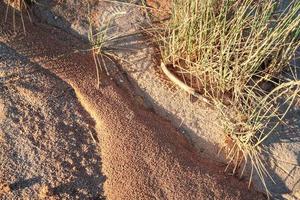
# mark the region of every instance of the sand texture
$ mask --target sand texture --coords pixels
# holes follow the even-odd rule
[[[177,130],[184,135],[202,156],[221,163],[226,163],[224,151],[218,154],[220,148],[224,146],[225,138],[218,113],[211,107],[200,101],[191,101],[189,96],[183,91],[179,89],[166,79],[159,68],[160,64],[157,58],[157,51],[151,43],[151,39],[140,33],[141,27],[146,26],[150,21],[149,17],[141,7],[130,4],[117,2],[99,1],[89,1],[92,5],[90,13],[93,20],[94,28],[98,29],[110,23],[109,36],[116,38],[107,42],[105,45],[107,49],[111,49],[120,59],[118,63],[119,67],[114,67],[113,63],[109,62],[113,69],[117,68],[125,71],[130,84],[127,88],[137,96],[136,99],[146,107],[154,111],[165,119],[168,119]],[[295,193],[300,190],[300,163],[299,159],[300,145],[300,123],[299,116],[300,108],[298,103],[289,113],[285,122],[289,126],[279,126],[264,144],[269,154],[261,154],[262,159],[275,182],[266,176],[266,182],[270,192],[280,199],[282,195]],[[86,39],[88,32],[88,23],[87,16],[89,16],[88,9],[84,6],[88,1],[79,1],[70,0],[61,4],[49,4],[48,1],[41,1],[49,7],[35,6],[33,10],[39,21],[47,23],[74,35],[79,38]],[[151,12],[159,18],[164,19],[170,11],[168,1],[149,0],[147,3],[151,8]],[[266,191],[260,180],[256,172],[254,171],[253,183],[255,188],[263,192]],[[251,172],[250,161],[246,171],[246,177],[249,177]],[[79,9],[82,11],[76,15],[72,14],[74,10]],[[286,6],[287,1],[282,6]],[[115,81],[120,82],[118,78]]]
[[[0,143],[1,167],[1,189],[0,195],[7,199],[22,198],[36,199],[40,198],[77,199],[185,199],[265,199],[263,195],[248,189],[246,181],[224,173],[224,165],[202,157],[195,148],[171,123],[144,106],[143,99],[133,90],[133,86],[117,63],[107,61],[112,72],[111,76],[101,74],[101,87],[97,89],[94,62],[86,44],[66,31],[37,22],[32,24],[25,17],[26,37],[22,31],[21,22],[17,20],[17,33],[12,32],[12,18],[4,24],[4,17],[0,15],[1,72],[0,93],[0,108],[5,111],[0,116],[1,127],[4,142]],[[0,14],[4,14],[5,5],[0,2]]]

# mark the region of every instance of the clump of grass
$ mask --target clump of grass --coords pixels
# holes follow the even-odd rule
[[[163,65],[175,68],[185,83],[196,90],[205,97],[210,99],[213,104],[222,114],[224,131],[233,142],[230,152],[228,153],[229,163],[234,163],[234,172],[242,163],[246,164],[250,159],[252,166],[251,178],[254,168],[260,177],[269,195],[265,180],[268,173],[259,155],[263,148],[263,142],[271,135],[278,124],[282,123],[283,119],[296,97],[299,96],[300,82],[296,80],[287,80],[281,76],[283,71],[286,70],[294,56],[295,52],[300,45],[300,1],[293,0],[282,10],[279,1],[269,0],[240,0],[236,1],[228,0],[172,0],[171,18],[166,24],[163,30],[158,32],[158,39],[161,52]],[[288,105],[283,108],[284,104]]]
[[[107,65],[107,61],[108,61],[117,65],[116,61],[121,61],[132,64],[127,60],[118,55],[118,52],[123,50],[130,51],[135,51],[135,50],[125,46],[117,46],[116,43],[121,43],[125,38],[130,37],[136,35],[140,33],[140,31],[132,30],[128,32],[124,33],[119,33],[117,30],[116,32],[117,26],[115,23],[117,19],[128,15],[127,11],[123,11],[116,7],[111,10],[109,16],[102,21],[100,25],[94,25],[93,21],[90,12],[89,8],[89,22],[90,26],[88,35],[88,39],[92,48],[91,49],[96,68],[97,78],[97,87],[99,88],[101,83],[100,78],[101,72],[105,72],[109,77],[110,73]],[[138,5],[130,3],[113,1],[109,0],[107,2],[121,3],[128,6],[134,6],[143,7]]]
[[[109,75],[109,73],[108,69],[106,65],[105,58],[113,62],[115,62],[112,60],[115,56],[112,49],[108,47],[110,42],[117,38],[117,37],[109,35],[109,31],[112,27],[112,23],[117,17],[122,15],[126,13],[123,12],[117,12],[113,14],[104,22],[103,21],[103,25],[98,28],[96,32],[97,33],[94,33],[93,28],[93,24],[91,18],[89,18],[90,25],[88,37],[90,43],[92,47],[92,51],[93,57],[95,63],[97,76],[97,86],[99,89],[100,85],[100,73],[105,70],[106,74]]]
[[[19,10],[24,34],[26,34],[26,29],[24,21],[23,12],[26,12],[31,23],[32,21],[29,10],[29,6],[36,2],[34,1],[36,0],[7,0],[7,4],[5,16],[5,22],[7,22],[9,11],[10,7],[12,7],[12,11],[13,27],[14,31],[16,31],[16,10]]]

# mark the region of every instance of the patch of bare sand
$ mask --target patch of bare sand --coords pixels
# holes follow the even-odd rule
[[[264,199],[262,195],[248,189],[245,182],[235,177],[223,174],[224,166],[219,166],[215,163],[200,158],[196,151],[179,132],[174,129],[171,124],[137,104],[128,82],[118,83],[113,80],[107,80],[105,85],[98,90],[95,86],[96,75],[91,55],[83,53],[73,53],[75,43],[79,49],[81,42],[62,31],[45,26],[27,24],[28,37],[0,37],[6,44],[27,56],[53,72],[71,85],[75,90],[76,94],[84,107],[93,117],[97,123],[97,130],[100,141],[100,146],[103,165],[103,171],[107,179],[104,186],[105,195],[110,199]],[[10,27],[4,26],[0,16],[0,23],[6,30]]]
[[[4,122],[5,117],[6,109],[4,105],[4,103],[1,99],[0,102],[0,124],[3,120]]]
[[[0,126],[0,199],[100,199],[102,195],[102,185],[104,181],[104,177],[101,172],[101,160],[91,135],[95,133],[94,122],[82,108],[77,99],[72,88],[49,72],[36,64],[31,62],[8,46],[0,42],[0,71],[5,72],[0,78],[0,112],[1,117]],[[46,184],[48,192],[43,189]]]

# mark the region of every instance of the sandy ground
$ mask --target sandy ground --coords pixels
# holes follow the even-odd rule
[[[12,89],[9,94],[1,92],[2,106],[5,110],[10,107],[16,107],[22,111],[18,118],[19,122],[13,122],[13,112],[6,112],[4,119],[12,122],[4,124],[1,116],[2,126],[9,131],[5,135],[5,143],[1,143],[0,150],[6,157],[6,162],[19,167],[23,166],[33,171],[25,175],[20,174],[18,169],[2,163],[2,168],[6,173],[2,176],[8,184],[13,184],[15,180],[26,179],[35,176],[33,170],[37,174],[49,179],[45,184],[49,183],[50,190],[54,190],[53,198],[62,196],[68,199],[76,199],[76,195],[85,195],[83,199],[97,198],[101,198],[101,184],[106,176],[103,188],[105,196],[109,199],[265,199],[262,195],[247,189],[246,182],[235,177],[223,174],[224,167],[199,156],[193,146],[168,122],[142,106],[138,101],[138,97],[132,92],[130,84],[120,71],[112,77],[103,76],[101,89],[96,89],[95,84],[95,75],[94,64],[90,53],[80,51],[75,54],[73,50],[88,49],[82,42],[60,30],[39,24],[32,25],[26,21],[27,37],[21,32],[15,35],[11,32],[12,27],[11,23],[4,23],[1,15],[0,20],[1,33],[0,40],[3,47],[18,54],[33,63],[47,69],[41,72],[45,79],[35,82],[37,75],[30,73],[31,91],[20,86],[21,90]],[[22,160],[16,159],[14,155],[8,155],[9,149],[17,149],[15,144],[10,144],[23,139],[28,140],[33,138],[28,144],[34,141],[37,147],[43,147],[44,152],[21,145],[17,145],[24,156]],[[39,194],[38,189],[34,189],[34,184],[25,184],[12,194],[20,198],[20,193],[31,198]],[[24,126],[28,131],[23,138],[19,135],[9,138],[13,131],[9,126],[15,126],[17,134],[22,132]],[[59,159],[63,159],[63,155],[73,162],[54,168]],[[51,159],[52,153],[57,156],[44,165],[39,156]],[[5,74],[1,77],[2,85],[11,79],[9,75]],[[42,133],[43,129],[38,127],[38,123],[43,123],[49,135]],[[70,183],[70,178],[73,186],[59,187],[59,182]],[[93,139],[98,138],[97,146],[99,151],[94,146]],[[3,14],[4,5],[0,2],[0,13]],[[53,92],[53,96],[45,92],[44,87]],[[75,167],[79,167],[79,172],[70,170]],[[102,169],[100,174],[100,155],[102,162]],[[9,199],[14,198],[8,194],[4,195]],[[25,112],[30,116],[26,122]],[[37,108],[46,109],[43,113]],[[12,115],[11,119],[6,119],[8,115]],[[57,190],[65,191],[61,195]],[[4,64],[9,58],[4,57]],[[41,115],[41,119],[33,121]],[[96,129],[97,137],[93,136]],[[92,122],[95,121],[95,130]],[[87,113],[91,115],[93,120],[89,117]],[[55,145],[56,140],[60,145]],[[20,81],[24,81],[21,75]],[[39,130],[34,134],[30,133]],[[40,97],[35,96],[40,93]],[[14,187],[10,186],[13,191]]]
[[[75,199],[100,198],[104,179],[101,170],[101,159],[97,152],[97,147],[92,136],[96,134],[94,121],[82,107],[76,98],[73,89],[60,79],[35,63],[33,63],[10,47],[0,42],[0,139],[0,185],[6,184],[10,186],[10,191],[4,194],[0,199],[39,199],[47,186],[50,190],[43,195],[53,195],[60,199],[66,198],[71,196]]]

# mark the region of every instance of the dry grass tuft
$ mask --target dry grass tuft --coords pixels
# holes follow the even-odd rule
[[[241,1],[223,0],[173,0],[170,20],[166,22],[165,26],[156,33],[161,52],[163,65],[177,70],[177,74],[188,87],[193,88],[219,110],[222,116],[223,125],[225,134],[233,141],[228,156],[229,163],[234,165],[234,172],[240,169],[242,175],[248,161],[252,163],[250,183],[254,169],[260,177],[269,195],[264,178],[269,175],[259,155],[264,151],[264,142],[274,131],[279,124],[284,122],[284,117],[300,93],[300,82],[296,76],[294,67],[289,64],[294,57],[297,49],[300,45],[300,1],[292,0],[284,9],[279,1],[267,0],[245,0]],[[285,78],[284,73],[291,74],[293,78]]]
[[[7,5],[6,9],[5,18],[5,22],[7,21],[9,13],[10,7],[12,7],[13,28],[15,32],[16,30],[16,10],[20,11],[20,16],[22,24],[24,34],[26,34],[26,28],[25,26],[23,12],[24,12],[27,14],[30,21],[31,23],[32,21],[29,10],[29,6],[36,2],[34,1],[36,0],[6,0]]]
[[[140,33],[140,31],[132,31],[128,33],[117,33],[113,30],[116,28],[115,21],[124,16],[127,12],[116,8],[112,10],[110,14],[102,23],[100,27],[94,27],[92,18],[93,17],[89,16],[89,23],[90,25],[88,38],[90,43],[92,47],[91,49],[95,64],[96,68],[97,78],[97,87],[99,88],[101,83],[100,78],[101,72],[105,72],[109,77],[110,73],[107,64],[108,62],[116,64],[116,60],[120,60],[128,63],[128,61],[118,56],[118,51],[129,50],[133,50],[125,47],[116,47],[114,44],[121,41],[123,39]],[[107,2],[112,2],[117,4],[121,4],[129,6],[137,6],[142,8],[146,7],[127,2],[121,2],[108,0]]]
[[[120,16],[124,15],[125,13],[124,12],[116,11],[117,12],[111,14],[111,16],[107,19],[105,21],[101,27],[97,28],[97,31],[94,31],[93,23],[92,20],[91,16],[89,16],[89,23],[90,25],[88,38],[90,43],[92,47],[91,51],[93,56],[96,68],[97,78],[97,87],[99,88],[101,83],[100,80],[100,76],[102,71],[105,71],[108,76],[109,72],[106,63],[104,59],[107,59],[114,63],[113,57],[115,56],[112,51],[108,47],[108,43],[113,40],[116,39],[114,36],[109,36],[109,34],[108,33],[114,20]],[[90,7],[89,9],[89,15],[92,15],[90,13]]]

